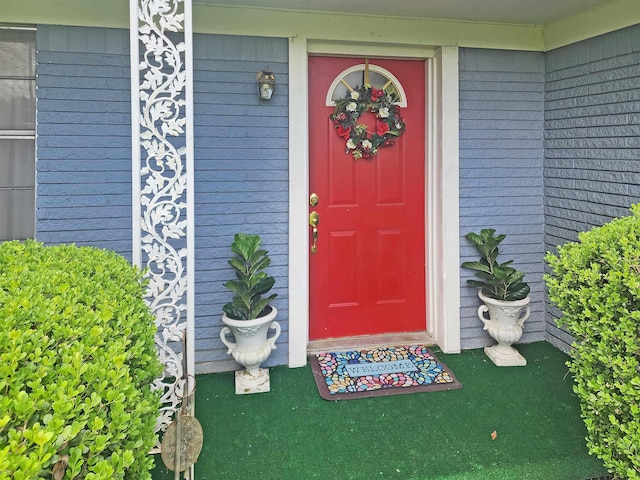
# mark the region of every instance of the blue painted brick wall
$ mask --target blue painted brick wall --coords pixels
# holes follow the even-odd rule
[[[520,342],[538,341],[544,338],[544,289],[542,280],[544,244],[543,184],[543,137],[544,61],[542,53],[468,49],[460,49],[460,211],[461,261],[478,260],[475,249],[469,245],[464,236],[469,231],[479,232],[482,228],[493,228],[499,233],[508,234],[503,244],[503,261],[514,259],[514,266],[525,272],[525,278],[531,286],[531,315],[525,324],[525,333]],[[482,328],[482,323],[477,316],[477,309],[480,304],[475,288],[468,286],[466,280],[473,277],[472,272],[462,269],[461,274],[461,348],[475,348],[495,343]]]
[[[221,307],[231,296],[221,284],[233,275],[227,264],[233,234],[240,231],[261,234],[272,259],[271,274],[276,277],[277,306],[283,333],[267,365],[286,364],[288,359],[288,266],[287,249],[288,227],[288,92],[287,40],[281,39],[196,35],[194,39],[196,254],[196,370],[201,373],[235,368],[219,338]],[[129,45],[128,31],[112,29],[40,26],[38,32],[37,238],[47,243],[75,243],[113,249],[131,260],[131,151]],[[260,103],[257,97],[256,73],[269,66],[277,76],[276,94],[270,103]]]
[[[274,291],[279,295],[274,304],[279,312],[277,319],[282,327],[282,334],[266,365],[286,364],[288,360],[288,87],[288,43],[286,39],[208,35],[196,35],[194,41],[195,145],[196,249],[196,324],[197,330],[196,353],[200,363],[196,371],[218,371],[230,368],[228,353],[220,341],[222,305],[230,300],[230,293],[222,284],[234,276],[226,261],[231,254],[229,246],[236,232],[260,234],[273,263],[267,271],[277,279]],[[268,67],[275,73],[277,85],[273,98],[268,102],[260,101],[257,96],[256,73]]]
[[[131,259],[131,153],[129,44],[127,31],[121,30],[40,26],[37,31],[37,186],[36,237],[46,243],[73,243],[111,249]]]
[[[634,26],[546,53],[545,136],[545,241],[547,250],[554,251],[556,246],[577,239],[578,233],[603,224],[615,217],[628,215],[630,205],[640,200],[640,26]],[[566,350],[572,338],[556,327],[555,320],[561,313],[550,305],[547,310],[547,328],[549,341]]]

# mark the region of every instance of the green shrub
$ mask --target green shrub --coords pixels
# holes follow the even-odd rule
[[[547,254],[546,259],[554,274],[545,276],[551,300],[562,310],[563,316],[558,323],[562,326],[566,326],[575,339],[569,364],[575,379],[574,389],[581,401],[582,415],[588,431],[587,444],[590,452],[602,459],[606,467],[619,478],[640,479],[640,205],[632,208],[632,216],[614,220],[603,226],[579,235],[579,241],[559,247],[557,255]]]
[[[149,451],[155,443],[154,428],[160,405],[158,393],[150,390],[151,382],[162,372],[154,341],[155,329],[153,317],[142,298],[144,289],[139,271],[115,253],[88,247],[62,246],[46,247],[34,241],[0,243],[0,478],[25,479],[149,479],[153,461]]]

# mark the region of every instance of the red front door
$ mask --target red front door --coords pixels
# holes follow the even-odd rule
[[[315,254],[310,254],[310,340],[338,337],[425,330],[425,234],[424,230],[425,140],[425,65],[423,61],[369,59],[369,64],[381,67],[394,75],[405,91],[408,106],[401,108],[401,115],[406,124],[405,133],[392,146],[381,148],[373,158],[355,160],[345,149],[345,139],[338,135],[329,117],[334,108],[326,105],[327,92],[338,75],[349,67],[365,63],[365,59],[318,57],[309,57],[310,192],[317,194],[318,204],[309,210],[319,215],[317,249]],[[360,122],[367,123],[367,115],[362,115]]]

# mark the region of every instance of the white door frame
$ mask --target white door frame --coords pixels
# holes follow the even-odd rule
[[[298,367],[306,364],[309,335],[309,266],[308,215],[309,181],[308,54],[319,54],[411,58],[422,58],[426,60],[427,70],[426,95],[427,103],[425,136],[427,143],[425,150],[426,174],[425,183],[426,297],[428,330],[443,351],[453,353],[460,351],[459,199],[458,94],[458,47],[443,46],[435,48],[382,45],[343,44],[310,40],[294,36],[289,42],[289,367]]]

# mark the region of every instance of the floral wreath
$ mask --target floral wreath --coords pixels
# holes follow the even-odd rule
[[[388,94],[382,89],[378,89],[369,85],[353,88],[348,96],[337,101],[334,112],[330,117],[340,137],[346,138],[346,148],[345,153],[351,153],[354,159],[369,158],[377,154],[379,148],[393,145],[396,138],[402,136],[406,128],[405,124],[399,113],[400,108],[393,103],[397,101],[397,96],[393,94]],[[367,125],[358,123],[358,119],[363,112],[373,112],[376,117],[376,132],[367,131]]]

